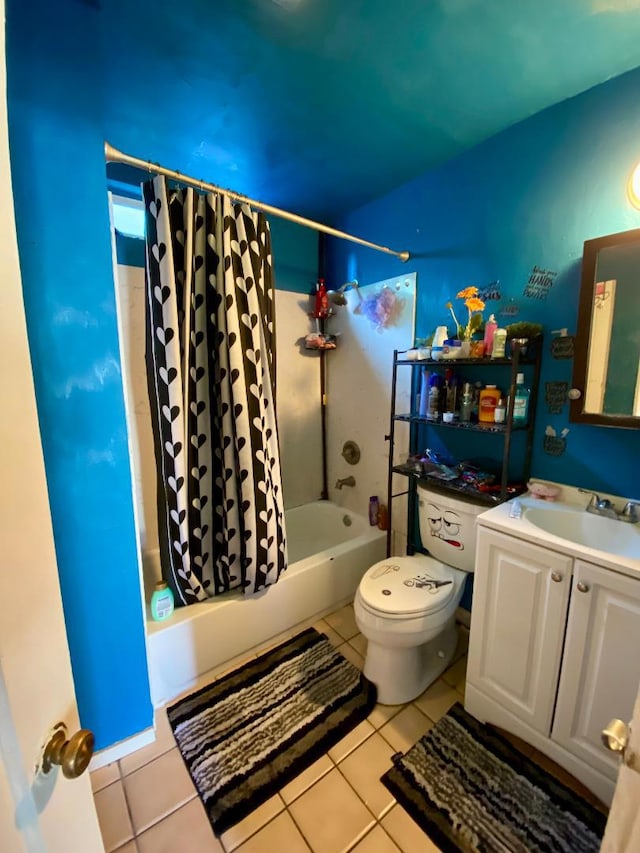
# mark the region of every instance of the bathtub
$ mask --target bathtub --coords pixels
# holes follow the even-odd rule
[[[201,675],[314,617],[321,616],[352,600],[364,570],[385,556],[386,534],[368,524],[368,520],[327,501],[320,501],[286,511],[289,566],[277,584],[252,597],[233,592],[212,600],[177,609],[169,620],[159,623],[152,621],[147,610],[147,646],[152,699],[155,706],[161,705],[193,685]],[[159,552],[144,555],[147,589],[160,575]]]

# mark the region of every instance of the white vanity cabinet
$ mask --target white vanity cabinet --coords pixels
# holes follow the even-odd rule
[[[640,580],[479,525],[465,704],[466,709],[479,719],[509,730],[553,758],[608,803],[612,797],[618,766],[616,758],[601,743],[601,731],[611,718],[630,719],[640,679]]]

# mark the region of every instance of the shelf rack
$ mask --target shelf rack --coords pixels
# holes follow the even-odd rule
[[[413,554],[415,547],[415,513],[416,485],[418,481],[428,482],[430,488],[443,494],[452,494],[480,505],[494,506],[512,497],[515,493],[509,490],[509,473],[511,449],[511,439],[514,432],[527,432],[523,476],[523,485],[529,479],[530,465],[541,366],[542,336],[535,339],[535,357],[522,357],[520,343],[511,342],[512,354],[507,358],[463,358],[444,360],[425,359],[415,360],[401,357],[407,352],[394,350],[389,433],[385,438],[389,441],[387,556],[390,556],[391,548],[393,498],[408,493],[407,552]],[[495,368],[510,367],[509,400],[504,424],[450,423],[413,413],[395,413],[398,367],[409,366],[413,368],[412,397],[414,401],[418,384],[415,371],[428,367],[443,370],[449,367],[467,366],[475,368],[488,367]],[[410,450],[416,449],[418,430],[421,426],[458,430],[495,436],[503,440],[502,466],[499,493],[483,492],[469,484],[456,480],[445,481],[424,473],[413,464],[394,465],[395,424],[399,421],[410,423]],[[517,373],[526,366],[533,368],[527,426],[513,425],[513,413]],[[393,493],[393,474],[400,474],[408,478],[408,492]]]

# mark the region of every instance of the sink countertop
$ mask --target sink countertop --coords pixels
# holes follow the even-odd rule
[[[640,559],[611,553],[593,548],[550,533],[527,520],[526,515],[526,508],[540,508],[560,512],[567,510],[573,512],[586,512],[582,507],[574,503],[551,502],[529,497],[520,497],[490,509],[477,517],[477,524],[502,532],[543,547],[617,571],[623,574],[640,578]],[[522,518],[509,517],[513,504],[518,499],[523,509]],[[612,520],[612,524],[626,525],[626,523]]]

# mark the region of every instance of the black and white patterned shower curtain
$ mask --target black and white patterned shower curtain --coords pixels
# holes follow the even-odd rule
[[[191,189],[169,189],[165,178],[159,177],[143,185],[146,221],[147,366],[158,476],[158,516],[162,568],[179,604],[188,604],[237,588],[252,594],[275,582],[287,566],[283,502],[275,409],[275,312],[269,225],[263,215],[217,194],[202,195]]]

